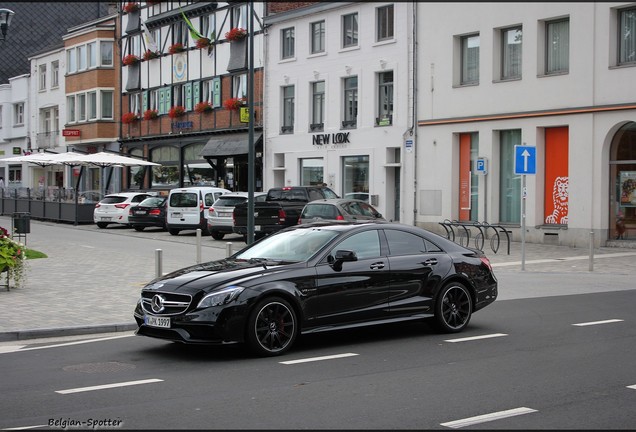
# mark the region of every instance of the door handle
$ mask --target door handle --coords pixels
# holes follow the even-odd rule
[[[426,265],[435,265],[439,262],[438,261],[436,258],[433,258],[426,260],[421,264]]]
[[[370,265],[370,269],[383,269],[385,265],[384,263],[380,262],[376,263],[374,263]]]

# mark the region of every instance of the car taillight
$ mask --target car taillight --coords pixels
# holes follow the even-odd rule
[[[200,212],[203,212],[204,208],[203,202],[201,201],[199,206]]]
[[[128,207],[130,205],[126,203],[127,204],[115,204],[115,207],[120,209],[124,209]]]
[[[492,271],[492,267],[490,262],[488,258],[486,257],[480,257],[481,262],[491,271]]]
[[[336,220],[345,220],[345,219],[342,215],[338,215],[336,218]]]
[[[210,207],[209,210],[209,215],[212,216],[215,214],[215,209],[212,207]]]
[[[154,210],[150,210],[149,213],[151,215],[160,215],[161,211],[158,209],[152,209]]]
[[[95,208],[97,208],[101,207],[101,204],[97,203],[95,206]]]
[[[279,209],[278,213],[279,221],[281,224],[285,222],[286,218],[286,214],[284,210],[283,209]]]

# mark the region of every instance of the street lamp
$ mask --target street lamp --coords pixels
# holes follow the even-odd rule
[[[6,37],[9,25],[10,25],[14,12],[8,9],[2,8],[0,11],[0,40],[4,41]]]

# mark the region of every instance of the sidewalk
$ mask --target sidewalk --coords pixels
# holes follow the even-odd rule
[[[49,258],[28,260],[29,269],[25,286],[8,291],[0,288],[0,303],[2,310],[0,325],[0,341],[6,341],[46,337],[123,331],[135,329],[133,313],[141,287],[156,276],[156,249],[162,249],[162,272],[166,273],[196,263],[196,235],[171,236],[164,232],[146,230],[140,233],[124,228],[100,230],[93,225],[72,225],[30,220],[30,232],[27,236],[27,247],[46,253]],[[624,248],[595,248],[593,260],[593,271],[589,271],[589,249],[525,243],[525,271],[521,270],[521,243],[512,242],[509,256],[503,243],[497,254],[485,249],[499,280],[500,293],[499,300],[528,297],[632,289],[636,288],[633,282],[636,272],[636,249]],[[226,257],[227,242],[233,242],[234,251],[245,245],[237,238],[228,237],[223,241],[215,241],[208,237],[202,237],[202,262]],[[6,216],[0,216],[0,226],[11,228],[11,219]]]

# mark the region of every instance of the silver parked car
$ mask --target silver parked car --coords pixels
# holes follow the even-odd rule
[[[353,222],[385,220],[381,214],[371,205],[363,201],[354,199],[337,198],[339,199],[326,199],[313,201],[306,204],[302,211],[298,223],[306,223],[324,220],[340,220]]]
[[[247,202],[248,198],[248,192],[233,192],[224,194],[215,201],[209,209],[207,217],[208,229],[213,239],[218,240],[222,240],[226,234],[233,234],[233,210],[236,205],[242,203]],[[254,198],[255,202],[260,202],[265,201],[267,194],[266,192],[254,192]]]

